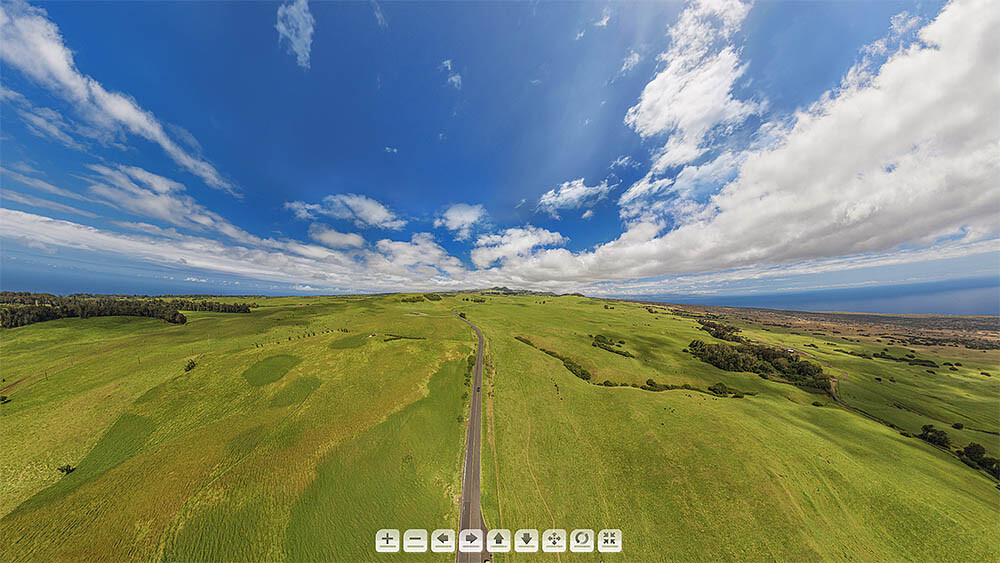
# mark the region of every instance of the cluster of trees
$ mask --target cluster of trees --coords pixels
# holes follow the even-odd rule
[[[826,391],[830,391],[830,378],[824,374],[820,365],[799,358],[797,354],[785,350],[763,345],[743,343],[735,347],[727,344],[709,344],[697,339],[689,344],[688,350],[696,357],[705,362],[727,371],[739,371],[755,373],[766,378],[771,375],[775,374],[792,383],[805,388]]]
[[[716,395],[723,396],[727,396],[731,395],[735,398],[743,398],[744,394],[741,392],[734,389],[730,388],[722,382],[718,382],[708,388],[708,391]]]
[[[913,354],[907,354],[907,357],[895,357],[884,351],[872,354],[872,357],[876,358],[885,359],[898,362],[905,362],[911,365],[923,366],[933,368],[939,367],[934,361],[925,359],[918,359],[913,356]]]
[[[514,336],[517,340],[541,351],[550,356],[560,360],[563,364],[565,368],[579,378],[585,381],[590,381],[592,376],[590,372],[571,359],[563,356],[556,352],[535,346],[529,339],[521,336]]]
[[[400,301],[404,303],[410,303],[423,302],[425,299],[423,295],[416,295],[408,297],[403,297]]]
[[[931,443],[945,448],[950,447],[951,443],[950,438],[946,431],[937,429],[932,425],[923,425],[921,434],[918,435],[919,438]]]
[[[718,339],[728,341],[740,343],[745,342],[744,338],[737,334],[741,331],[736,327],[699,318],[698,323],[701,325],[699,329],[707,332],[712,336]]]
[[[386,334],[385,342],[388,342],[398,340],[422,340],[426,337],[418,337],[398,335],[389,333],[391,334]]]
[[[627,351],[619,349],[624,342],[624,341],[615,342],[615,341],[602,334],[598,334],[593,337],[592,346],[600,348],[605,350],[625,357],[632,358],[635,356]]]
[[[960,459],[967,464],[973,467],[979,467],[985,470],[994,477],[1000,479],[1000,460],[994,457],[985,455],[986,451],[984,447],[978,443],[972,442],[962,450],[958,452]]]
[[[1000,479],[1000,459],[985,455],[986,451],[983,446],[972,441],[970,444],[956,452],[962,461],[973,468],[981,468],[995,478]],[[951,448],[951,439],[944,430],[937,429],[932,425],[922,425],[922,431],[917,437],[935,445],[945,448]]]
[[[102,296],[80,295],[60,296],[48,294],[0,291],[0,327],[12,328],[45,321],[73,317],[84,318],[108,316],[130,316],[158,318],[173,324],[185,324],[186,318],[179,310],[220,312],[229,313],[250,313],[251,306],[244,303],[236,304],[175,299],[168,301],[158,299],[115,296]]]

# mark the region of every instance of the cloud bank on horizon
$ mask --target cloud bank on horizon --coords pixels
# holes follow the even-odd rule
[[[542,290],[614,294],[715,291],[767,282],[778,290],[794,278],[863,270],[854,281],[936,279],[996,273],[1000,221],[999,12],[988,0],[961,0],[887,15],[877,36],[837,45],[837,60],[850,61],[831,78],[820,73],[788,77],[768,70],[768,51],[770,18],[752,18],[753,4],[736,0],[696,0],[649,14],[629,14],[653,6],[577,6],[563,37],[527,27],[525,37],[552,47],[522,68],[488,45],[480,52],[461,48],[463,37],[403,50],[387,38],[457,16],[497,35],[482,42],[502,46],[518,28],[480,22],[481,13],[446,4],[427,8],[426,22],[395,4],[311,5],[303,0],[245,10],[229,34],[251,37],[249,61],[234,61],[223,36],[202,38],[217,49],[163,55],[139,42],[131,50],[178,61],[164,78],[191,94],[186,101],[141,81],[134,57],[108,60],[116,50],[60,5],[45,9],[18,0],[0,3],[1,151],[0,161],[0,236],[5,277],[43,282],[64,261],[83,277],[133,270],[169,280],[280,290],[346,292],[455,289],[502,285]],[[847,6],[837,7],[844,22],[868,16]],[[187,4],[169,17],[191,17],[206,8]],[[941,261],[961,259],[964,270],[941,273]],[[790,104],[791,81],[807,82]],[[656,30],[634,22],[652,18],[663,23]]]

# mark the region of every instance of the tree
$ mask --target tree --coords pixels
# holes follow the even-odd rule
[[[193,359],[189,359],[185,367],[185,372],[189,372],[190,371],[196,367],[196,363]]]
[[[65,464],[65,465],[58,467],[57,470],[65,475],[67,475],[72,472],[77,468],[69,464]]]
[[[918,435],[918,437],[930,443],[943,447],[948,447],[950,444],[950,439],[946,432],[942,430],[935,429],[933,425],[924,425],[922,428],[922,433]]]
[[[963,450],[963,455],[978,463],[984,456],[986,452],[985,448],[981,445],[977,443],[973,442],[966,446]]]

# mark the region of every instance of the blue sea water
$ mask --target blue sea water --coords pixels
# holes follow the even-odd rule
[[[883,313],[941,314],[964,315],[1000,315],[1000,276],[939,282],[812,291],[738,295],[679,295],[663,294],[643,296],[642,299],[674,303],[812,311],[839,311]],[[639,297],[629,296],[633,300]]]

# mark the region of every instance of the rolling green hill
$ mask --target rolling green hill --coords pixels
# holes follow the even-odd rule
[[[484,380],[483,503],[487,526],[499,528],[622,528],[625,548],[621,560],[842,559],[853,560],[997,560],[1000,556],[1000,495],[994,478],[961,462],[954,450],[974,441],[1000,457],[1000,376],[1000,352],[941,346],[890,345],[881,338],[770,326],[735,316],[722,319],[756,342],[794,351],[833,377],[835,397],[748,372],[723,371],[685,351],[692,340],[729,345],[699,329],[698,312],[576,297],[478,295],[458,294],[437,301],[379,297],[254,298],[261,306],[248,315],[188,311],[185,326],[132,317],[63,319],[0,331],[6,404],[0,405],[0,541],[3,560],[373,560],[372,535],[380,528],[452,528],[457,524],[473,333],[449,312],[463,311],[488,339]],[[947,451],[916,438],[925,423],[947,431],[953,443]],[[377,556],[377,560],[453,561],[453,554]],[[933,361],[937,369],[872,355]],[[511,553],[497,561],[532,561],[541,557]],[[573,561],[601,560],[597,555],[564,554]],[[707,391],[719,383],[743,396]],[[67,464],[77,468],[65,477],[55,468]]]

